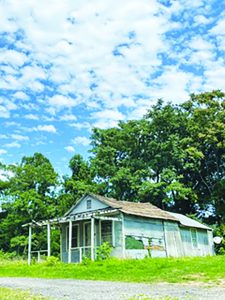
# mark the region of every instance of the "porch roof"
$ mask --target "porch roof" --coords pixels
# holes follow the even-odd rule
[[[23,227],[32,226],[44,226],[48,224],[59,224],[66,223],[70,221],[74,221],[87,220],[93,218],[100,219],[98,218],[110,216],[110,218],[113,219],[111,216],[112,215],[116,214],[118,211],[118,209],[112,208],[111,207],[104,209],[100,209],[93,211],[79,213],[62,217],[58,218],[51,219],[47,220],[38,221],[32,220],[32,222],[22,225]]]

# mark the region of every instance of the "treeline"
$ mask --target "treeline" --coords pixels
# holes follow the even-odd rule
[[[123,200],[149,202],[164,209],[194,216],[204,222],[215,227],[217,234],[223,235],[225,225],[225,95],[220,90],[196,95],[191,95],[189,101],[181,104],[164,103],[161,99],[151,108],[146,115],[139,120],[135,120],[119,123],[118,127],[106,129],[93,129],[90,160],[86,161],[79,155],[74,155],[71,159],[69,165],[72,175],[59,178],[49,160],[40,153],[36,153],[31,157],[24,157],[18,165],[0,165],[5,176],[0,182],[1,209],[0,214],[0,249],[22,253],[26,251],[27,239],[27,232],[21,225],[32,220],[48,219],[63,215],[85,192],[93,192]],[[40,231],[35,234],[39,237],[36,241],[37,248],[44,247],[45,239],[44,232]],[[55,238],[55,248],[57,248],[57,238]]]

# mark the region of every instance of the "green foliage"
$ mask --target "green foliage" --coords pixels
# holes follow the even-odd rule
[[[144,249],[144,246],[142,241],[140,240],[138,240],[131,236],[126,236],[125,241],[125,248],[128,249]]]
[[[189,101],[179,105],[165,104],[161,100],[147,112],[143,119],[124,122],[120,122],[118,128],[100,129],[94,129],[92,137],[92,150],[93,155],[91,162],[97,176],[105,185],[104,194],[123,200],[150,202],[162,208],[172,210],[186,214],[203,214],[210,212],[212,216],[206,218],[208,222],[221,224],[225,222],[225,194],[224,187],[225,167],[224,163],[225,153],[225,94],[219,91],[213,91],[196,95],[192,94]]]
[[[26,250],[27,240],[27,229],[20,226],[33,220],[48,219],[61,216],[87,192],[91,192],[123,200],[149,202],[161,208],[185,214],[195,215],[208,224],[212,224],[220,230],[225,223],[225,122],[225,94],[219,90],[190,95],[190,99],[184,103],[176,105],[159,100],[147,113],[143,118],[119,123],[116,128],[103,129],[93,128],[91,158],[86,162],[81,155],[74,155],[71,159],[69,165],[72,175],[63,177],[61,183],[49,160],[40,153],[36,153],[32,156],[23,158],[19,164],[6,166],[0,162],[0,172],[5,175],[0,181],[0,249],[7,251],[15,251],[22,256]],[[33,235],[34,249],[46,248],[46,234],[37,229]],[[59,233],[52,233],[53,248],[53,254],[57,255],[57,249],[59,245]],[[220,254],[225,250],[225,244],[216,249]]]
[[[60,263],[59,258],[52,256],[48,257],[47,258],[47,259],[44,263],[45,265],[50,267],[55,266]]]
[[[75,204],[85,193],[89,192],[98,193],[101,185],[99,185],[94,181],[95,175],[94,171],[90,163],[86,162],[81,155],[74,155],[69,162],[69,166],[73,175],[69,176],[64,176],[63,181],[63,189],[61,194],[59,198],[60,206],[60,213],[63,214],[71,208],[71,206]]]
[[[15,259],[17,257],[16,252],[9,252],[11,253],[3,252],[1,249],[0,252],[0,261],[7,260],[5,261]]]
[[[22,224],[30,222],[33,220],[47,219],[55,217],[57,213],[57,205],[55,190],[58,182],[57,180],[57,176],[49,160],[39,153],[35,153],[32,157],[23,157],[19,165],[13,165],[5,166],[1,165],[2,172],[6,174],[5,180],[0,180],[0,196],[2,211],[0,214],[0,249],[7,251],[16,251],[18,255],[22,254],[26,251],[27,241],[27,229],[22,227]],[[39,229],[36,232],[36,247],[40,248],[42,243],[46,243],[46,239]]]
[[[14,290],[7,288],[0,287],[0,299],[3,300],[13,300],[11,299],[18,300],[50,300],[50,298],[47,298],[43,296],[38,295],[34,295],[32,294],[28,291]]]
[[[99,247],[98,245],[96,252],[97,260],[101,261],[104,260],[109,259],[110,257],[110,253],[111,255],[112,248],[108,242],[106,242],[102,243]]]
[[[180,299],[176,297],[166,296],[158,296],[156,297],[158,298],[149,296],[142,294],[138,295],[137,295],[128,299],[129,300],[178,300]],[[191,299],[190,300],[192,299],[188,297],[188,298],[186,297],[182,299],[187,300]]]
[[[223,282],[225,279],[225,260],[223,256],[213,256],[215,257],[175,258],[146,258],[142,260],[131,259],[121,260],[112,258],[101,261],[91,261],[87,264],[70,264],[58,263],[51,266],[46,265],[46,263],[35,264],[30,266],[27,265],[27,261],[0,261],[0,277],[22,277],[45,278],[64,278],[94,280],[127,281],[125,282],[144,282],[148,283],[159,282],[167,282],[174,283],[178,282],[182,283],[193,282],[213,282],[218,284],[219,281]]]
[[[91,258],[85,256],[83,257],[82,258],[82,264],[86,266],[91,264],[92,262]]]
[[[225,225],[221,224],[221,225],[214,228],[214,236],[218,236],[222,238],[222,242],[219,244],[215,244],[214,247],[215,245],[215,250],[218,255],[225,255]]]

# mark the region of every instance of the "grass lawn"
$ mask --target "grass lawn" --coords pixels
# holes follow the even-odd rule
[[[32,295],[30,292],[18,290],[14,290],[6,288],[1,288],[0,286],[0,299],[3,300],[38,300],[46,300],[49,298],[44,298],[46,297]]]
[[[225,282],[225,256],[216,256],[212,257],[180,258],[155,258],[151,259],[147,258],[142,260],[126,260],[112,259],[105,261],[88,262],[85,264],[66,264],[58,262],[35,264],[28,266],[25,261],[12,261],[0,260],[0,277],[28,277],[51,278],[61,278],[99,280],[121,281],[130,282],[146,282],[150,283],[155,282],[183,283],[192,281],[201,282],[212,282],[216,283]]]

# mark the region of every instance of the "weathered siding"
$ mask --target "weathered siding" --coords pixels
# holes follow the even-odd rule
[[[212,239],[212,235],[211,231],[209,231],[201,229],[194,229],[182,227],[180,229],[182,240],[183,247],[185,256],[201,256],[212,255],[214,254],[213,249]],[[196,235],[197,239],[196,243],[193,242],[192,234],[191,233],[192,231],[196,231]]]
[[[166,245],[166,249],[167,257],[179,257],[184,255],[183,252],[183,247],[179,228],[178,223],[174,222],[164,221],[165,241]]]
[[[119,221],[113,221],[112,224],[113,231],[112,238],[112,249],[111,256],[130,258],[143,258],[150,255],[153,257],[170,257],[195,256],[214,255],[214,250],[212,236],[212,232],[209,230],[189,228],[184,226],[181,226],[175,222],[164,220],[146,218],[128,215],[123,214],[123,222]],[[67,229],[69,224],[67,223],[61,225],[61,258],[63,262],[68,262],[67,235]],[[95,250],[102,243],[101,236],[101,227],[105,222],[98,219],[95,219]],[[73,222],[73,224],[79,224],[79,243],[78,247],[84,247],[84,223],[91,222],[86,220]],[[71,262],[80,262],[80,254],[79,249],[72,249],[71,254]],[[90,249],[82,250],[83,255],[89,255]],[[121,215],[117,215],[113,217],[121,219]]]
[[[79,213],[91,211],[101,209],[103,209],[109,207],[105,204],[91,197],[85,197],[81,202],[77,204],[77,205],[70,213],[70,214],[74,214]],[[91,208],[87,208],[87,200],[91,200]]]
[[[215,255],[215,252],[213,240],[213,232],[210,230],[207,231],[208,235],[209,245],[209,249],[210,255]]]
[[[145,249],[125,249],[125,257],[142,258],[150,255],[147,249],[149,245],[149,238],[151,241],[151,248],[152,246],[151,255],[153,257],[166,257],[166,248],[164,236],[163,223],[161,220],[144,218],[132,216],[128,216],[124,215],[124,231],[126,237],[134,237],[138,240],[142,241]]]

